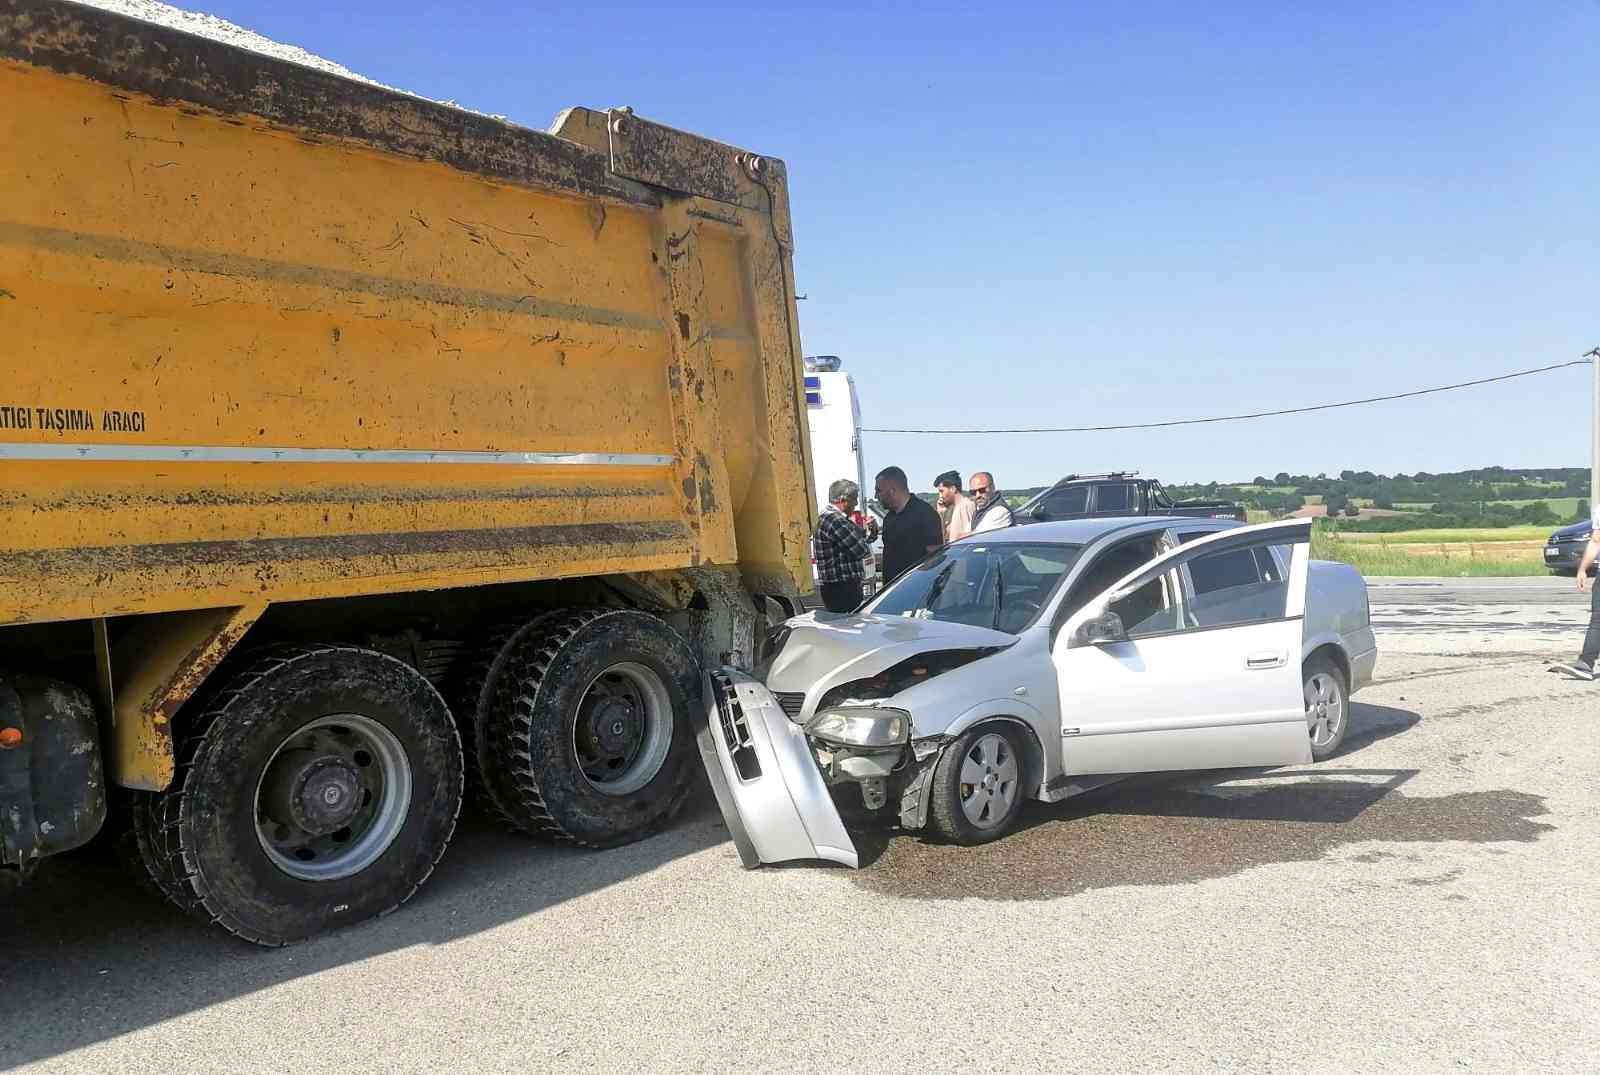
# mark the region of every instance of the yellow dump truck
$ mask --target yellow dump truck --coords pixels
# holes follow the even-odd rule
[[[703,663],[747,663],[765,626],[797,611],[813,514],[784,164],[618,111],[567,110],[545,133],[90,8],[51,0],[0,0],[0,722],[0,862],[14,868],[85,842],[106,824],[170,900],[253,942],[277,945],[394,909],[427,878],[449,842],[464,794],[525,833],[601,848],[640,838],[671,816],[699,769],[692,728]]]

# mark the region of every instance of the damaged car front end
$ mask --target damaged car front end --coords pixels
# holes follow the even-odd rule
[[[900,827],[917,830],[926,822],[928,775],[948,737],[934,736],[913,740],[911,715],[903,709],[863,704],[831,706],[801,725],[785,713],[777,695],[762,683],[734,669],[725,668],[706,676],[705,691],[709,712],[700,734],[701,749],[716,796],[744,865],[748,867],[799,859],[820,859],[857,867],[858,856],[833,795],[851,788],[858,790],[862,810],[877,815],[893,802],[898,805]]]
[[[707,720],[698,728],[698,742],[715,795],[743,864],[747,867],[799,859],[822,859],[853,867],[859,865],[856,850],[834,805],[803,728],[791,721],[767,687],[732,667],[706,674],[703,686],[708,706]]]
[[[951,737],[950,722],[971,704],[964,690],[937,690],[929,684],[948,672],[1007,649],[1017,638],[991,629],[897,616],[818,614],[791,621],[775,631],[753,676],[728,667],[706,676],[707,720],[701,731],[702,749],[719,801],[746,866],[815,857],[856,866],[855,850],[841,817],[869,816],[872,824],[919,831],[927,823],[932,772]]]

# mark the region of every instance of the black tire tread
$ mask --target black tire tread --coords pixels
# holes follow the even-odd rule
[[[182,836],[189,817],[190,778],[213,746],[218,728],[226,730],[230,709],[264,678],[278,674],[299,661],[341,653],[351,653],[386,660],[410,669],[404,662],[376,651],[345,645],[292,645],[264,651],[217,694],[206,709],[189,720],[175,748],[178,770],[171,787],[163,793],[146,793],[142,824],[137,827],[141,854],[154,881],[179,909],[198,916],[239,938],[261,946],[280,947],[299,939],[267,935],[252,931],[210,900],[206,882]],[[385,917],[409,900],[433,872],[453,836],[459,813],[459,800],[448,830],[432,863],[414,886],[373,917]]]
[[[482,769],[487,786],[513,828],[528,835],[570,845],[596,849],[618,846],[637,836],[601,841],[584,838],[564,828],[548,807],[536,778],[529,743],[534,721],[540,719],[540,695],[545,676],[560,652],[582,629],[610,615],[641,615],[633,610],[613,608],[566,609],[538,619],[508,647],[488,714],[487,740],[492,761]],[[685,782],[665,807],[657,826],[673,816],[687,798],[692,786]]]
[[[527,619],[504,622],[488,630],[477,640],[463,666],[453,678],[450,694],[463,749],[465,798],[497,825],[516,828],[506,807],[502,805],[485,776],[485,759],[490,756],[488,714],[494,702],[496,689],[516,642],[552,614],[546,613]]]
[[[147,894],[159,899],[165,899],[166,895],[147,865],[141,848],[135,813],[143,808],[143,803],[135,798],[148,793],[125,791],[119,798],[107,822],[112,852],[121,868],[129,874],[135,885]]]

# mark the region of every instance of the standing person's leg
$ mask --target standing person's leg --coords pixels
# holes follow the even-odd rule
[[[1600,659],[1600,577],[1591,584],[1591,616],[1584,644],[1579,660],[1581,664],[1593,669],[1597,659]]]
[[[1600,656],[1600,578],[1591,587],[1591,614],[1582,650],[1578,659],[1569,664],[1559,663],[1551,666],[1550,671],[1565,674],[1573,678],[1592,681],[1597,678],[1595,665]]]
[[[836,613],[846,613],[854,611],[862,602],[862,588],[859,580],[834,583],[822,583],[819,588],[826,610]]]

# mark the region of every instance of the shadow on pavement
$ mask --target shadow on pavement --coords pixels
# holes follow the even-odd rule
[[[1421,717],[1414,711],[1387,706],[1353,702],[1349,729],[1338,751],[1328,762],[1333,763],[1376,743],[1410,731],[1421,721]]]
[[[1428,798],[1408,798],[1401,789],[1417,770],[1351,768],[1347,759],[1373,743],[1411,729],[1421,718],[1407,710],[1356,704],[1352,734],[1339,755],[1322,765],[1288,770],[1236,770],[1140,776],[1055,805],[1029,803],[1018,831],[995,843],[973,848],[944,845],[886,831],[859,833],[856,840],[865,867],[849,876],[856,885],[888,895],[926,899],[984,898],[1000,900],[1051,899],[1113,886],[1180,884],[1230,875],[1264,864],[1317,860],[1343,845],[1368,841],[1415,842],[1532,842],[1553,826],[1534,820],[1548,813],[1542,797],[1511,790],[1480,791]]]
[[[728,836],[707,787],[692,801],[671,829],[640,843],[602,852],[546,846],[496,830],[486,821],[464,816],[451,847],[428,883],[397,914],[284,949],[258,949],[186,916],[136,884],[110,851],[100,847],[45,862],[24,887],[0,894],[0,994],[6,1012],[0,1031],[0,1069],[55,1056],[306,975],[413,946],[444,943],[488,930],[569,900],[645,874],[669,862],[723,843]],[[728,869],[737,869],[737,859],[729,852]]]

